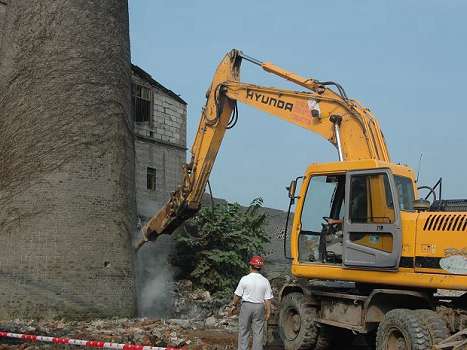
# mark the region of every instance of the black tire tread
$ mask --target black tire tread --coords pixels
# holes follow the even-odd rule
[[[433,345],[437,344],[451,335],[447,325],[445,320],[439,315],[435,312],[431,310],[425,309],[419,309],[415,311],[429,331],[433,344]]]
[[[385,350],[384,338],[387,328],[392,327],[396,327],[406,332],[408,335],[412,344],[411,349],[414,350],[428,350],[432,349],[432,340],[429,331],[415,311],[407,309],[395,309],[386,313],[385,317],[378,327],[376,339],[376,350]]]
[[[319,333],[314,350],[327,350],[331,349],[333,345],[331,339],[331,334],[329,330],[325,327],[321,327],[319,331]]]
[[[285,350],[306,350],[313,349],[316,343],[318,335],[318,329],[314,322],[317,317],[317,312],[315,307],[306,303],[304,295],[301,293],[289,293],[284,299],[281,304],[285,308],[291,303],[299,310],[301,310],[301,318],[303,322],[304,331],[301,335],[299,345],[295,342],[287,343],[287,340],[282,336],[282,332],[280,332]],[[282,309],[280,313],[279,328],[282,323],[281,319],[282,315]]]

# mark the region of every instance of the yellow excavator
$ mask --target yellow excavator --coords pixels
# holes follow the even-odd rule
[[[296,202],[291,233],[284,238],[284,253],[290,254],[291,270],[294,280],[282,287],[278,296],[279,308],[270,328],[279,334],[284,347],[289,350],[308,349],[324,349],[339,341],[356,334],[374,336],[377,349],[466,349],[467,307],[467,278],[467,200],[441,200],[441,183],[436,197],[436,188],[428,187],[429,193],[425,199],[420,198],[414,172],[405,165],[392,163],[379,123],[370,111],[355,100],[348,98],[342,86],[334,82],[305,78],[267,62],[262,62],[234,49],[223,58],[216,71],[209,89],[192,149],[192,160],[185,166],[183,183],[172,195],[169,201],[143,227],[144,241],[151,241],[163,234],[169,234],[199,210],[207,182],[226,130],[235,124],[238,117],[237,102],[244,103],[322,136],[336,147],[339,161],[310,165],[303,175],[293,180],[288,188],[291,206]],[[240,67],[242,60],[258,65],[266,71],[305,88],[304,92],[261,86],[240,82]],[[434,197],[432,203],[426,199],[430,195]],[[439,290],[450,291],[440,295]],[[298,182],[302,186],[297,193]]]

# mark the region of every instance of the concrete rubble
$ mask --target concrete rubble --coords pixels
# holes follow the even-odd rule
[[[210,328],[221,328],[229,330],[238,330],[238,318],[228,317],[226,308],[231,299],[227,298],[216,298],[212,297],[208,290],[194,289],[191,281],[187,280],[182,280],[177,282],[175,286],[174,311],[173,315],[176,319],[173,321],[183,324],[190,319],[190,326],[195,329]]]
[[[223,329],[222,323],[215,322],[211,323],[210,329],[203,328],[202,324],[197,321],[177,319],[165,320],[133,319],[100,320],[86,321],[66,321],[62,320],[51,321],[22,320],[18,319],[11,321],[0,321],[1,328],[15,333],[34,334],[79,339],[109,341],[119,343],[129,343],[133,344],[164,347],[168,346],[183,347],[189,349],[234,349],[235,331]],[[17,342],[9,344],[0,345],[0,350],[13,349],[48,349],[63,348],[63,346],[51,345],[23,344],[19,346]],[[222,341],[217,343],[208,342],[216,333]]]

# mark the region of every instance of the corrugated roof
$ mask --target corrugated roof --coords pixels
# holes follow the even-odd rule
[[[152,86],[161,90],[169,95],[179,102],[185,105],[187,105],[187,104],[181,97],[171,90],[165,87],[161,84],[152,78],[152,76],[141,68],[139,66],[132,64],[131,66],[133,71],[136,75],[150,83]]]

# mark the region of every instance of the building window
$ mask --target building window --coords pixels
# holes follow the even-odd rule
[[[147,170],[147,189],[151,191],[155,191],[156,189],[156,169],[148,167]]]
[[[150,122],[152,114],[151,108],[152,94],[151,90],[149,88],[136,84],[132,84],[132,104],[134,119],[136,123]]]

